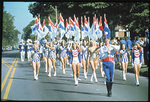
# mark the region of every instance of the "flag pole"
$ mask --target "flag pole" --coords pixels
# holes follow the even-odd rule
[[[106,19],[106,14],[104,14],[104,19]],[[107,40],[107,36],[106,34],[106,38]]]

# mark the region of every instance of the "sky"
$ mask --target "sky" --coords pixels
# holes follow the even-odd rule
[[[23,28],[24,28],[33,20],[35,20],[35,17],[34,19],[32,15],[29,11],[28,8],[29,4],[33,4],[35,2],[3,2],[4,10],[8,12],[6,13],[10,13],[13,17],[14,15],[14,25],[16,28],[18,30],[22,33],[18,35],[19,41],[21,38],[21,36],[23,32]]]

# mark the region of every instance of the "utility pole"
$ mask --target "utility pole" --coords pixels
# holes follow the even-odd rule
[[[55,6],[56,16],[56,24],[57,22],[57,6]]]

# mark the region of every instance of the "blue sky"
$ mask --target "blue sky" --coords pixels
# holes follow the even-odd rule
[[[19,34],[18,38],[21,39],[21,35],[23,32],[23,28],[24,28],[33,20],[35,20],[35,17],[34,19],[32,15],[29,11],[28,8],[29,4],[33,4],[35,2],[3,2],[4,10],[11,14],[13,17],[14,15],[14,26],[16,26],[16,30],[17,29],[22,33],[20,34]]]

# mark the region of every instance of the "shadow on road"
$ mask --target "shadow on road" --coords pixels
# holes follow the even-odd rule
[[[20,58],[20,54],[19,51],[15,50],[17,51],[6,51],[2,53],[2,57],[7,57],[12,58],[10,57],[16,58]]]
[[[25,80],[30,80],[35,81],[33,79],[29,78],[22,78],[12,77],[14,78],[10,77],[10,79],[14,79]]]
[[[61,92],[72,93],[83,94],[92,95],[105,96],[106,98],[106,93],[94,93],[86,92],[74,91],[61,90],[57,89],[52,89],[52,90]]]
[[[125,85],[129,86],[127,85],[131,86],[134,86],[135,88],[135,84],[122,83],[118,82],[114,82],[113,84]]]

